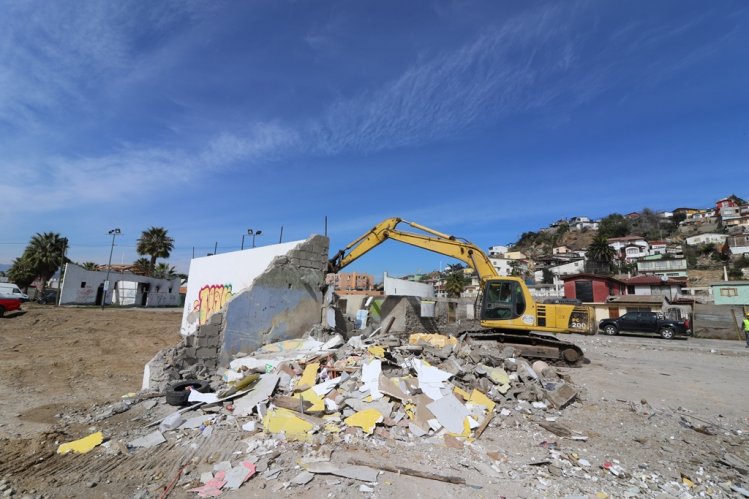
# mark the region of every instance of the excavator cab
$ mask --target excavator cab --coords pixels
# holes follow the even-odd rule
[[[525,312],[526,306],[526,301],[521,287],[519,283],[513,280],[497,280],[488,280],[484,288],[482,308],[481,309],[481,320],[510,320],[520,317]]]

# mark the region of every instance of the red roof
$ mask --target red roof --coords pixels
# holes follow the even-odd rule
[[[675,281],[670,279],[666,280],[662,280],[660,277],[651,275],[640,275],[627,279],[624,282],[628,285],[651,285],[662,286],[679,285],[683,285],[683,281]]]
[[[589,273],[579,273],[577,274],[563,275],[559,277],[562,281],[574,280],[582,278],[585,279],[596,279],[603,280],[614,281],[618,283],[624,283],[624,281],[611,276],[601,275]]]

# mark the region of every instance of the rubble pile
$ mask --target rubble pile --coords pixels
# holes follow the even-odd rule
[[[83,414],[67,414],[65,421],[93,424],[107,420],[110,427],[74,441],[60,440],[57,453],[85,454],[100,446],[102,454],[144,463],[171,451],[174,461],[148,477],[135,497],[166,497],[173,488],[200,497],[213,497],[245,487],[272,493],[301,489],[310,494],[390,493],[391,476],[381,477],[382,472],[475,489],[498,486],[502,492],[511,484],[523,484],[515,490],[557,497],[622,497],[671,495],[684,498],[746,493],[738,476],[749,470],[743,434],[679,409],[655,409],[646,401],[581,401],[582,395],[563,369],[522,358],[512,348],[470,337],[456,338],[438,334],[386,335],[368,332],[347,340],[315,328],[307,337],[269,344],[248,355],[241,354],[205,381],[185,380],[170,385],[166,393],[148,392],[127,395],[121,402]],[[619,430],[603,436],[585,423],[584,413],[592,411]],[[186,406],[169,405],[169,390],[187,386]],[[680,439],[693,454],[684,454],[677,469],[671,463]],[[92,483],[109,483],[107,475],[97,475]],[[635,454],[627,455],[627,447],[636,446]]]
[[[310,441],[316,433],[344,434],[342,438],[376,434],[381,437],[405,440],[412,438],[467,439],[478,438],[494,416],[504,406],[526,405],[532,410],[560,409],[576,397],[577,389],[558,375],[555,369],[542,362],[531,364],[507,347],[500,354],[495,347],[435,334],[414,334],[404,340],[397,337],[363,340],[361,336],[352,337],[346,344],[339,334],[323,343],[310,337],[267,345],[251,355],[235,359],[222,375],[228,387],[249,379],[254,383],[247,394],[231,404],[234,417],[256,417],[263,430],[271,434],[282,434],[288,439]]]
[[[442,475],[426,476],[421,472],[401,467],[390,469],[386,463],[377,463],[377,469],[359,464],[333,465],[330,461],[332,447],[374,439],[382,445],[387,441],[420,442],[458,448],[474,443],[498,415],[507,416],[514,412],[552,414],[573,401],[579,391],[553,367],[539,361],[532,364],[509,348],[498,349],[496,343],[450,337],[438,334],[414,334],[403,336],[354,336],[347,341],[339,334],[327,338],[323,332],[312,330],[315,336],[269,344],[249,355],[240,355],[212,378],[213,393],[189,392],[187,407],[172,412],[126,443],[130,449],[150,448],[165,442],[167,432],[197,432],[208,438],[217,427],[231,426],[264,438],[248,440],[248,455],[234,463],[226,461],[201,474],[198,484],[195,475],[181,477],[181,483],[203,497],[214,496],[224,490],[237,488],[257,472],[267,478],[282,471],[264,456],[286,441],[312,446],[303,459],[301,470],[286,485],[305,485],[318,473],[363,481],[363,492],[376,482],[379,469],[455,483],[465,483],[462,478]],[[190,411],[198,411],[200,415],[189,417]],[[555,421],[557,416],[549,415],[547,421]]]

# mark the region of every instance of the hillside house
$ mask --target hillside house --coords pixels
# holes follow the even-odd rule
[[[649,244],[644,237],[634,235],[632,236],[628,236],[608,239],[609,246],[614,250],[619,260],[627,263],[631,263],[643,257],[647,256],[650,248]]]
[[[726,234],[714,233],[706,233],[702,234],[699,234],[685,238],[685,243],[689,246],[695,246],[703,244],[723,244],[726,240],[728,236]]]
[[[649,246],[648,255],[662,254],[666,254],[668,245],[666,241],[649,241]]]
[[[639,274],[645,274],[669,277],[687,277],[687,263],[685,258],[675,258],[668,255],[652,255],[644,257],[637,262],[637,270]]]
[[[570,299],[577,299],[585,303],[598,302],[605,302],[611,296],[618,296],[626,293],[626,284],[621,280],[608,276],[586,273],[580,273],[571,275],[562,276],[561,279],[564,283],[564,297]]]
[[[568,223],[571,230],[575,230],[579,231],[586,230],[597,230],[599,226],[599,221],[593,221],[587,217],[581,216],[571,218]]]
[[[713,298],[716,305],[738,305],[749,306],[749,281],[723,281],[710,284]]]
[[[740,255],[749,256],[749,235],[745,234],[743,235],[731,236],[726,239],[727,242],[732,255]]]
[[[685,281],[665,278],[665,279],[652,275],[639,275],[624,280],[627,288],[627,295],[664,295],[672,298],[678,296],[685,285]]]

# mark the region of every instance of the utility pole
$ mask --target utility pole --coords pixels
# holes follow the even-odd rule
[[[63,275],[63,270],[65,262],[65,256],[68,244],[67,238],[62,238],[63,245],[63,249],[61,259],[60,269],[58,278],[57,289],[57,293],[56,306],[59,306],[61,301],[61,283]]]
[[[282,224],[280,231],[279,244],[281,244],[282,243],[283,233],[284,228]]]
[[[106,277],[105,280],[101,306],[101,310],[103,310],[106,302],[106,299],[109,287],[109,278],[111,270],[111,263],[114,245],[116,236],[121,234],[121,230],[119,228],[115,228],[107,232],[112,236],[112,240],[109,258]]]

